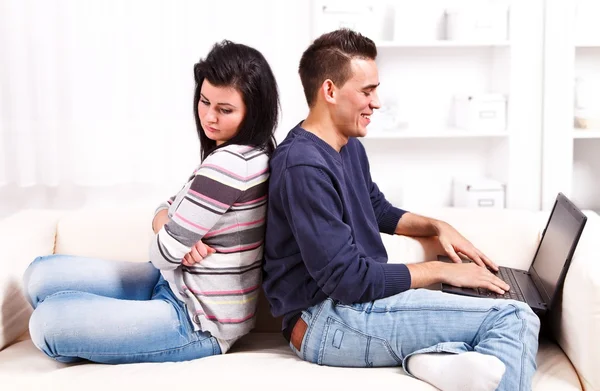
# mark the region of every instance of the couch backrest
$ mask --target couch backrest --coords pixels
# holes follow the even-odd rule
[[[535,212],[523,210],[490,209],[442,208],[441,209],[423,210],[413,211],[416,213],[445,221],[454,227],[478,248],[500,265],[524,269],[528,269],[539,242],[540,234],[549,215],[547,212]],[[437,254],[445,254],[436,238],[415,238],[384,235],[382,237],[387,250],[390,262],[414,263],[436,259]]]
[[[129,209],[82,210],[67,212],[58,222],[55,248],[55,252],[114,260],[122,260],[144,262],[148,260],[148,245],[153,235],[151,228],[152,210],[147,208],[128,208]],[[467,209],[438,209],[419,213],[446,221],[454,226],[478,247],[499,263],[513,267],[527,268],[535,250],[546,214],[526,211]],[[391,262],[417,262],[434,259],[439,254],[443,253],[438,241],[433,238],[416,239],[396,236],[382,235]],[[259,332],[280,330],[282,320],[271,317],[268,303],[261,291],[259,299],[257,324],[255,331]]]

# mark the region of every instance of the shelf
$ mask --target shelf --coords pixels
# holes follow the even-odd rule
[[[576,139],[593,139],[600,138],[600,129],[575,129],[573,132],[573,138]]]
[[[396,130],[398,131],[390,130],[383,131],[379,130],[369,130],[365,139],[429,139],[436,138],[440,139],[449,138],[500,138],[509,136],[507,131],[500,131],[478,132],[464,130],[452,129],[443,129],[438,131]]]
[[[576,41],[575,46],[577,48],[600,48],[600,41],[593,41],[579,40],[581,41]]]
[[[434,40],[432,41],[382,41],[376,42],[377,48],[453,48],[476,47],[506,47],[510,46],[510,41],[506,40],[502,41],[462,41],[440,40]]]

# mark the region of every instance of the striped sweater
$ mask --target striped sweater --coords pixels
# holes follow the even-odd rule
[[[254,327],[257,299],[260,287],[266,208],[268,169],[268,155],[263,151],[250,146],[230,145],[215,151],[206,158],[178,194],[159,206],[156,211],[167,209],[170,220],[158,233],[152,241],[150,249],[150,259],[169,283],[174,293],[185,303],[196,330],[208,331],[219,340],[224,353],[235,340],[247,333]],[[193,266],[188,267],[181,264],[182,259],[199,239],[217,251]]]

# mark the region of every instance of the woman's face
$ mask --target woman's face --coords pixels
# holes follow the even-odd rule
[[[210,140],[215,140],[217,145],[220,145],[234,137],[238,132],[246,112],[246,107],[239,91],[231,87],[218,87],[213,85],[205,79],[201,85],[200,98],[198,105],[198,113],[201,124],[205,134]]]

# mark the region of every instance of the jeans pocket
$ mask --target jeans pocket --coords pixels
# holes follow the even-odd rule
[[[386,340],[378,337],[369,335],[356,329],[350,327],[344,323],[334,318],[329,317],[326,323],[318,359],[318,364],[323,365],[345,367],[380,367],[399,366],[401,362],[400,358],[395,354]]]

